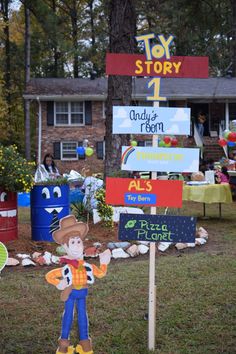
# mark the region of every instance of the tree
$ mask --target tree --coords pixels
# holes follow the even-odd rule
[[[25,14],[25,88],[26,90],[26,86],[30,79],[30,12],[26,5],[24,6]],[[24,103],[25,125],[25,155],[27,160],[30,160],[31,156],[31,152],[30,131],[30,101],[25,99]]]
[[[109,176],[116,171],[120,171],[121,151],[121,145],[128,145],[130,139],[130,135],[112,135],[112,109],[113,105],[131,105],[132,85],[132,77],[122,76],[109,76],[108,81],[108,95],[106,105],[106,131],[105,140],[106,146],[105,171],[105,175]],[[134,0],[108,0],[109,26],[109,51],[112,53],[133,53],[135,49],[136,19]]]
[[[235,78],[236,76],[236,2],[235,0],[231,0],[232,14],[232,74]]]

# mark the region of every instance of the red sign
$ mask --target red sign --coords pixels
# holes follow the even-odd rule
[[[106,75],[116,75],[139,76],[147,76],[181,78],[208,78],[208,57],[200,56],[174,56],[167,60],[168,59],[163,58],[159,59],[147,60],[145,54],[106,53]]]
[[[143,179],[119,178],[115,178],[107,177],[106,180],[106,203],[113,205],[130,205],[150,206],[171,207],[182,208],[182,196],[183,182],[174,180],[147,180]]]

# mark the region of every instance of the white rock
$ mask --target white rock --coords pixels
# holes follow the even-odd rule
[[[194,248],[195,246],[195,242],[193,243],[187,243],[187,247]]]
[[[94,247],[98,248],[102,246],[103,245],[99,242],[94,242],[93,245]]]
[[[43,256],[44,260],[45,260],[45,264],[47,265],[51,265],[52,261],[51,260],[52,254],[51,253],[46,251]]]
[[[9,257],[7,261],[6,266],[15,266],[19,264],[20,263],[19,260],[18,260],[14,258]]]
[[[140,244],[139,246],[138,244],[138,249],[140,253],[141,254],[145,254],[149,251],[149,247],[145,245]]]
[[[57,264],[61,263],[60,262],[60,257],[52,255],[51,259],[52,263]]]
[[[32,254],[32,258],[35,259],[39,257],[39,255],[40,257],[42,253],[38,252],[35,252]]]
[[[197,235],[199,238],[203,238],[208,239],[208,233],[203,227],[199,227],[197,234]]]
[[[203,245],[208,241],[204,238],[196,238],[195,240],[195,244],[198,245]]]
[[[189,246],[185,243],[176,243],[175,247],[179,250],[181,250],[186,248]]]
[[[148,241],[136,241],[140,244],[142,244],[147,246],[151,243]]]
[[[30,255],[28,254],[23,254],[19,253],[16,255],[18,258],[25,259],[26,258],[30,258]]]
[[[22,261],[22,266],[36,266],[36,265],[32,260],[28,258],[24,258]]]
[[[173,242],[160,242],[158,245],[158,250],[162,252],[164,252],[169,248],[172,243]]]
[[[119,258],[128,258],[130,257],[128,253],[126,253],[122,248],[119,248],[112,250],[112,257],[116,259]]]
[[[133,245],[129,247],[126,251],[131,257],[133,257],[138,256],[140,252],[139,251],[138,246],[135,244],[133,244]]]

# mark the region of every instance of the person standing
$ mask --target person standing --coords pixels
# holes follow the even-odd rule
[[[201,110],[198,115],[197,122],[197,126],[199,134],[201,137],[202,139],[204,135],[204,124],[206,121],[206,117],[205,112],[204,114]]]

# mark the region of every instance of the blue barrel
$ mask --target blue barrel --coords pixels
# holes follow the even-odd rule
[[[38,185],[34,186],[30,193],[31,215],[31,219],[32,239],[36,241],[47,241],[51,242],[54,241],[52,237],[52,232],[56,230],[59,226],[59,220],[64,217],[70,214],[69,187],[69,185],[66,184],[62,185]]]

